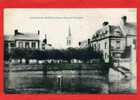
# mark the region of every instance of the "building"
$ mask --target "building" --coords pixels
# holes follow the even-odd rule
[[[22,33],[17,30],[15,30],[15,36],[14,34],[15,38],[15,41],[14,39],[15,43],[15,47],[18,48],[28,48],[35,49],[39,49],[41,44],[40,39],[40,31],[37,32],[39,33]]]
[[[93,50],[102,52],[103,53],[103,57],[106,63],[109,63],[112,59],[117,60],[121,58],[129,57],[127,56],[133,54],[133,56],[135,56],[136,43],[136,24],[134,23],[127,22],[127,18],[128,17],[124,16],[121,18],[121,22],[120,25],[110,25],[109,22],[103,22],[103,24],[102,28],[98,29],[93,35],[91,40],[90,41],[90,45],[93,49]],[[80,42],[80,48],[84,44],[86,48],[88,44],[89,46],[89,42],[88,41],[86,46],[84,43],[86,42]]]
[[[123,53],[124,48],[125,50],[125,41],[124,36],[121,30],[120,26],[109,25],[109,23],[108,22],[104,22],[103,24],[103,28],[100,29],[96,31],[96,32],[93,36],[92,38],[91,45],[95,51],[100,51],[104,54],[103,55],[105,62],[110,62],[108,61],[112,58],[110,57],[115,57],[115,58],[119,57],[121,53]]]
[[[66,44],[68,48],[72,46],[72,38],[71,29],[69,25],[68,34],[68,35],[66,39],[67,39],[67,40]]]
[[[11,48],[21,48],[32,49],[36,49],[45,50],[49,48],[50,50],[52,47],[52,45],[51,44],[47,44],[47,38],[45,34],[45,37],[42,41],[41,38],[40,34],[41,36],[39,29],[37,33],[24,33],[20,32],[17,30],[15,30],[14,35],[5,35],[4,39],[5,43],[5,49],[6,47],[9,51]]]
[[[86,39],[88,40],[80,41],[79,44],[80,48],[86,48],[91,47],[91,42],[90,44],[91,40],[90,39]]]
[[[14,36],[12,35],[5,35],[4,38],[4,47],[7,51],[8,50],[9,53],[11,49],[15,47],[14,38]]]

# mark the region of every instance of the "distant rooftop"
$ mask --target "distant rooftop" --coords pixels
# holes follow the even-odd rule
[[[38,33],[24,33],[22,34],[17,34],[15,35],[15,39],[19,39],[28,40],[39,40],[39,36]]]
[[[115,36],[117,34],[114,34],[114,31],[119,30],[117,31],[121,31],[121,30],[120,26],[110,25],[108,25],[108,27],[104,27],[99,29],[95,32],[95,35],[94,33],[92,38],[98,37],[100,35],[108,34],[104,31],[107,31],[109,27],[109,29],[110,31],[109,32],[110,34]]]
[[[24,33],[20,32],[17,30],[15,30],[15,39],[19,39],[28,40],[39,40],[40,31],[37,32],[39,33]]]

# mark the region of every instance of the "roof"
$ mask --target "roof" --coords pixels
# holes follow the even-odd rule
[[[122,31],[121,30],[120,26],[111,25],[107,25],[109,26],[98,29],[95,33],[92,38],[96,38],[95,37],[100,35],[101,34],[105,34],[105,31],[108,30],[109,27],[110,32],[109,33],[113,35],[114,31],[118,29],[118,30]],[[114,35],[115,35],[115,34],[114,33]]]
[[[15,35],[15,39],[28,40],[39,40],[39,36],[38,33],[20,33],[22,34],[17,34]]]
[[[98,29],[95,34],[96,34],[96,35],[101,33],[103,30],[102,29]]]
[[[116,29],[119,29],[121,32],[121,30],[120,26],[117,26],[111,25],[110,29],[110,33],[113,34]]]

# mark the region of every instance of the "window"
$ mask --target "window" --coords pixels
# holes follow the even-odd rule
[[[122,57],[121,56],[121,54],[119,53],[115,53],[115,57],[118,58]]]
[[[29,48],[29,42],[25,42],[25,48]]]
[[[69,44],[71,44],[71,40],[69,40]]]
[[[100,44],[98,44],[99,47],[98,47],[100,51]]]
[[[71,44],[71,40],[67,40],[67,45],[70,45]]]
[[[115,57],[115,53],[114,51],[111,55],[111,56]]]
[[[19,42],[18,45],[19,48],[23,48],[23,42]]]
[[[107,53],[105,53],[105,60],[107,57]]]
[[[94,44],[94,48],[96,51],[96,44]]]
[[[36,48],[36,43],[34,42],[32,42],[32,48]]]
[[[97,39],[99,36],[99,34],[96,34]]]
[[[14,43],[10,43],[10,47],[14,47]]]
[[[42,49],[45,49],[45,44],[42,44]]]
[[[117,30],[116,33],[121,33],[121,32]]]
[[[134,38],[133,41],[134,49],[136,49],[136,40]]]
[[[114,35],[117,36],[121,36],[122,34],[121,30],[118,28],[114,30]]]
[[[105,50],[107,47],[107,42],[105,42]]]
[[[120,41],[116,41],[116,43],[120,43]]]
[[[119,49],[120,49],[120,41],[116,41],[116,48]]]

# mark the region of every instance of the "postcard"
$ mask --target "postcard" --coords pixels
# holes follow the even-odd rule
[[[8,94],[20,94],[25,93],[34,94],[32,93],[39,94],[86,94],[137,94],[137,63],[136,59],[137,37],[137,8],[69,8],[11,8],[5,8],[4,11],[4,92]]]

